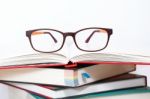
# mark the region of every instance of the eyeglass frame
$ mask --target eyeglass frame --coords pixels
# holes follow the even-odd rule
[[[43,28],[31,30],[26,31],[26,35],[28,38],[31,46],[35,51],[45,53],[49,53],[56,52],[62,49],[62,47],[63,47],[67,36],[72,36],[73,39],[76,46],[79,50],[89,52],[93,52],[100,51],[106,48],[108,44],[110,37],[113,33],[113,30],[109,28],[105,28],[95,27],[88,27],[90,28],[85,28],[78,30],[75,32],[63,32],[55,29]],[[88,29],[98,29],[105,30],[107,32],[108,36],[107,41],[104,47],[98,50],[90,50],[92,51],[88,50],[85,50],[80,48],[77,43],[76,40],[75,36],[77,36],[75,35],[81,31],[86,30]],[[31,36],[33,32],[38,31],[40,30],[49,30],[61,33],[63,37],[63,41],[61,47],[58,49],[54,51],[46,52],[47,51],[42,51],[35,49],[32,43]],[[57,42],[57,41],[53,36],[53,35],[49,33],[51,37],[52,37],[55,42]],[[94,32],[88,37],[90,38],[92,36]],[[90,41],[88,39],[87,38],[86,42]]]

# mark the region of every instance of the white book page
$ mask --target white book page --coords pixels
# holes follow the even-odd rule
[[[7,58],[0,60],[0,66],[14,65],[29,64],[46,63],[59,64],[63,64],[61,63],[65,64],[69,62],[68,61],[66,57],[60,54],[52,53],[36,53],[34,54],[30,54],[17,56],[13,57]]]
[[[71,60],[75,62],[82,61],[108,61],[123,62],[141,62],[150,63],[150,56],[137,55],[131,54],[123,54],[109,53],[87,53],[89,54],[85,54],[73,57]]]

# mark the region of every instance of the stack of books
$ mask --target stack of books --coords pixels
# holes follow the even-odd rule
[[[54,53],[39,53],[35,54],[31,54],[18,56],[5,59],[0,61],[0,79],[1,83],[7,85],[15,90],[23,90],[31,96],[26,99],[49,99],[53,98],[58,99],[83,99],[81,98],[88,99],[86,98],[92,99],[96,99],[100,98],[105,99],[113,99],[105,96],[115,97],[115,99],[120,99],[115,96],[122,94],[122,96],[126,95],[126,97],[133,97],[139,95],[133,95],[139,93],[144,96],[145,95],[150,96],[150,88],[147,87],[147,80],[146,76],[142,75],[138,75],[131,72],[136,70],[136,65],[150,65],[150,57],[146,56],[126,54],[95,53],[91,53],[79,55],[69,59],[63,55],[58,54]],[[127,93],[134,93],[131,95],[125,94]]]

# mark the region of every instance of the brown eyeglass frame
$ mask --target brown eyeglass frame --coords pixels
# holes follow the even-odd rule
[[[79,30],[75,32],[64,32],[54,29],[43,28],[39,29],[30,30],[26,31],[26,36],[28,37],[31,47],[36,51],[44,53],[49,53],[59,51],[61,49],[62,49],[63,46],[65,42],[67,36],[72,36],[73,39],[75,44],[77,47],[79,49],[83,51],[89,52],[93,52],[100,51],[106,48],[108,44],[110,37],[111,36],[113,32],[112,29],[106,28],[94,27],[90,27],[88,28],[84,28]],[[42,51],[35,49],[32,43],[31,36],[33,32],[39,31],[40,30],[49,30],[61,33],[63,36],[63,41],[61,47],[57,50],[48,52]],[[86,50],[82,49],[77,45],[75,35],[76,37],[76,34],[84,30],[88,30],[89,29],[98,29],[106,32],[108,35],[107,41],[105,46],[102,48],[98,50],[93,50],[89,51],[91,50]],[[94,31],[86,40],[85,42],[88,43],[88,42],[94,33],[98,31]],[[52,33],[46,32],[44,33],[48,33],[53,39],[56,44],[57,40],[53,37],[54,36],[50,34]]]

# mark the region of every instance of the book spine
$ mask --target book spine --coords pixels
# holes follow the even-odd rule
[[[66,63],[65,68],[70,68],[77,67],[77,64],[67,64]]]

